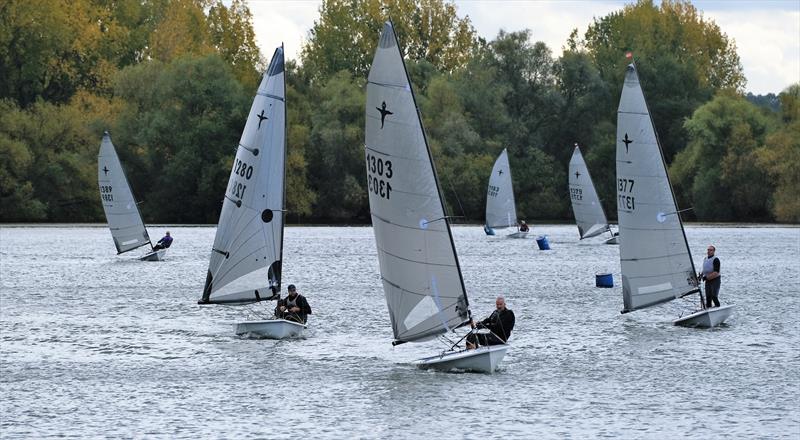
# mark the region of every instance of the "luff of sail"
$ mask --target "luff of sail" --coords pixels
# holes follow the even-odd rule
[[[100,147],[98,157],[98,182],[102,204],[118,254],[126,252],[151,243],[150,239],[123,169],[108,132],[105,132]]]
[[[384,27],[368,78],[365,123],[365,149],[370,208],[383,285],[396,342],[419,341],[441,334],[464,323],[469,318],[467,298],[428,146],[424,135],[415,100],[391,22],[387,22]]]
[[[487,192],[486,217],[486,225],[492,228],[516,227],[517,223],[517,218],[512,179],[507,151],[505,148],[495,161],[489,181]]]
[[[640,309],[671,300],[698,291],[695,269],[691,258],[658,140],[643,94],[635,67],[631,64],[627,69],[618,111],[616,161],[618,218],[620,234],[623,238],[620,244],[620,256],[623,290],[624,312]]]
[[[593,237],[610,230],[606,217],[589,172],[579,147],[576,145],[571,159],[569,163],[569,188],[572,207],[581,239]]]
[[[269,299],[273,293],[271,289],[280,290],[284,211],[284,181],[286,146],[286,134],[285,80],[283,48],[279,47],[275,52],[255,97],[239,143],[225,195],[210,260],[205,288],[200,303],[248,303]]]

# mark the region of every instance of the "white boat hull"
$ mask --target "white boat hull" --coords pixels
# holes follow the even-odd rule
[[[689,327],[712,328],[721,324],[732,314],[734,305],[726,305],[719,307],[715,307],[702,310],[678,319],[674,321],[674,325]]]
[[[235,335],[244,335],[249,334],[258,337],[268,339],[279,339],[298,338],[302,337],[307,326],[296,322],[282,319],[277,319],[273,320],[251,321],[240,322],[235,324]]]
[[[619,243],[619,235],[612,237],[604,241],[604,244],[613,245],[618,245]]]
[[[430,357],[417,360],[413,363],[419,368],[424,369],[434,369],[444,371],[457,370],[486,373],[493,373],[505,355],[510,346],[506,344],[501,345],[483,346],[472,350],[468,350],[445,352],[440,355]]]
[[[162,249],[157,251],[152,251],[139,258],[140,261],[162,261],[166,253],[166,249]]]
[[[517,238],[519,239],[526,238],[529,232],[525,231],[526,232],[521,231],[517,231],[517,232],[510,234],[507,235],[507,238]]]

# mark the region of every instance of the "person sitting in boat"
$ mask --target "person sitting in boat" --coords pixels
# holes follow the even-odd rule
[[[496,300],[496,310],[487,318],[477,323],[471,322],[473,328],[479,329],[484,328],[489,330],[490,334],[469,334],[467,338],[467,349],[473,349],[480,345],[498,345],[506,343],[513,329],[515,322],[515,316],[512,310],[508,309],[503,296],[498,296]]]
[[[173,239],[171,236],[169,231],[166,231],[166,235],[157,242],[156,246],[153,247],[153,250],[156,251],[163,249],[169,248],[171,246]]]
[[[718,297],[721,284],[720,263],[719,258],[715,256],[715,246],[709,245],[707,249],[707,255],[703,262],[702,269],[700,273],[700,278],[705,281],[706,307],[711,309],[712,305],[712,302],[715,307],[721,306]]]
[[[525,221],[526,220],[522,220],[519,227],[519,231],[522,232],[528,232],[529,230],[529,228]]]
[[[278,305],[275,311],[276,318],[290,320],[302,323],[306,323],[308,315],[312,313],[310,306],[305,297],[298,293],[295,285],[291,284],[287,287],[288,295],[286,298],[279,300]]]

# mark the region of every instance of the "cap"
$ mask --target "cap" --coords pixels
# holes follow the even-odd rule
[[[294,284],[290,284],[289,286],[288,284],[287,290],[295,290],[296,288]]]

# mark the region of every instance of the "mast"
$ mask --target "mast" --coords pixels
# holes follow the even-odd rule
[[[468,296],[464,282],[459,260],[457,254],[447,213],[446,206],[439,182],[438,174],[434,163],[432,159],[432,155],[427,138],[426,132],[410,78],[408,74],[399,41],[394,30],[394,24],[390,17],[389,22],[404,71],[409,87],[419,123],[421,128],[424,144],[427,151],[431,167],[433,171],[434,179],[444,215],[443,220],[445,223],[454,257],[455,263],[462,290],[468,317],[467,322],[471,321],[471,312],[469,306]]]

